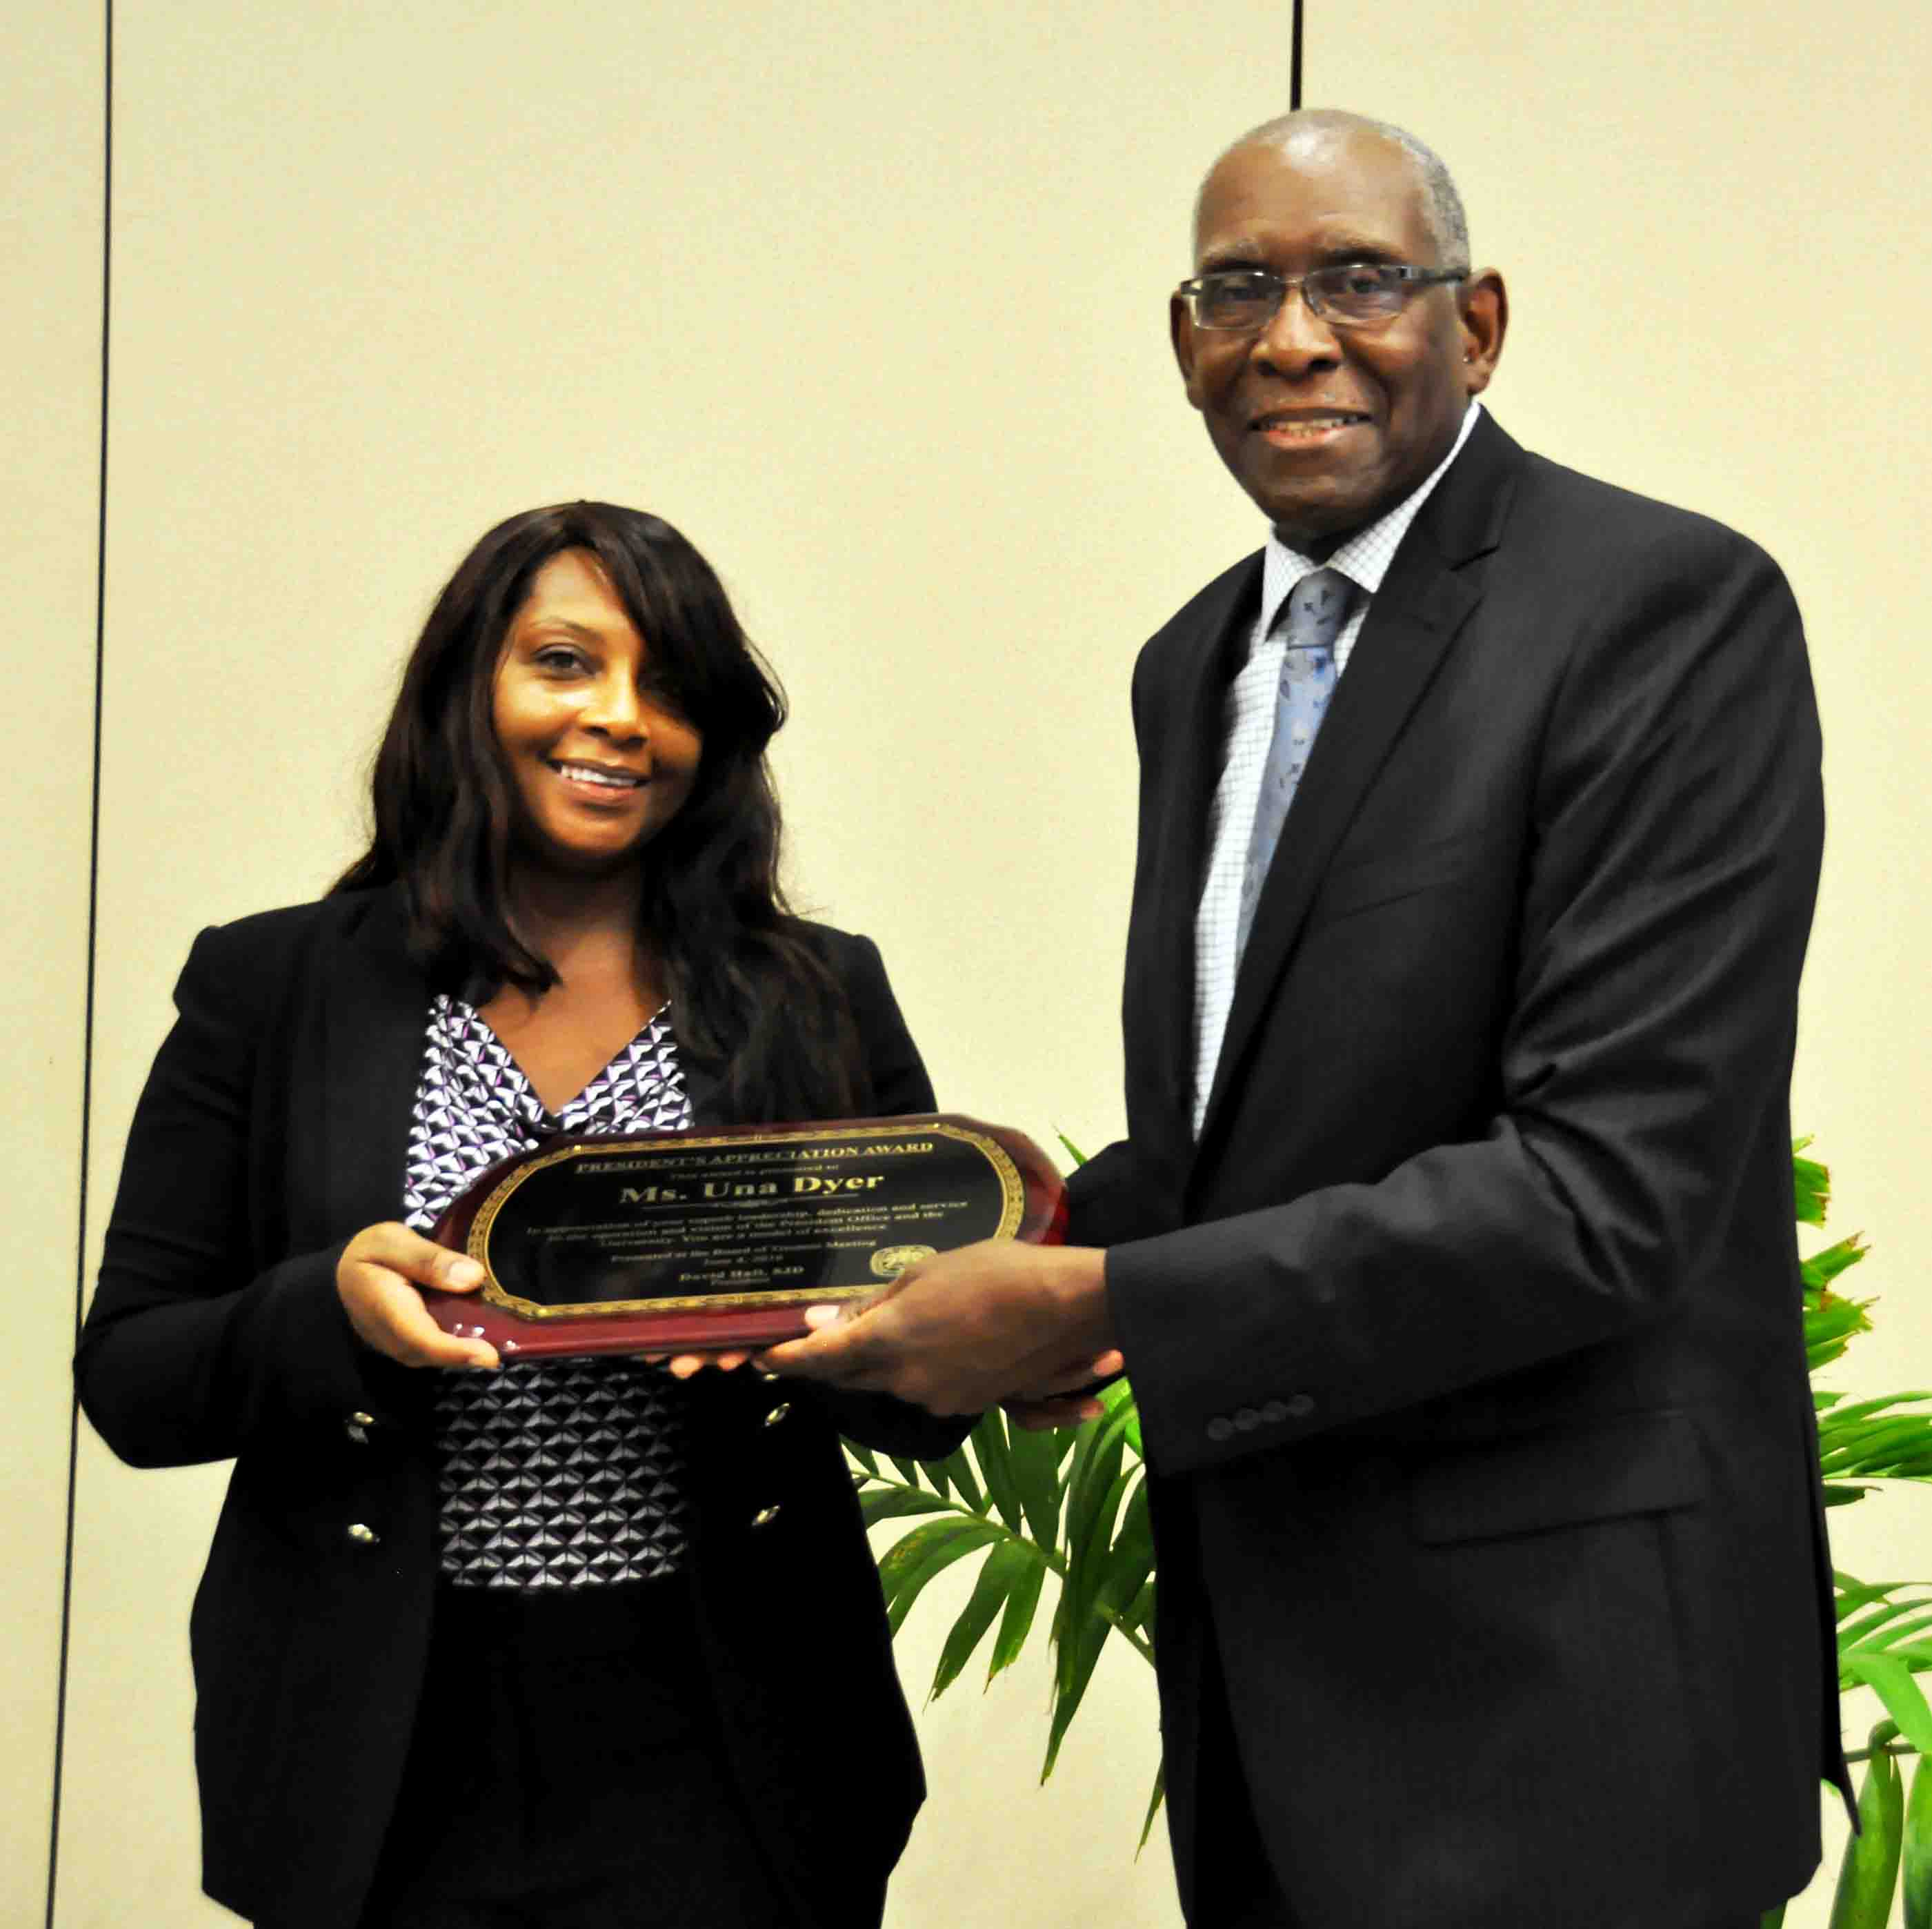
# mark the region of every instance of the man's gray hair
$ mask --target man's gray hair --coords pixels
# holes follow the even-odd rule
[[[1208,182],[1223,160],[1238,149],[1253,146],[1270,146],[1286,152],[1295,145],[1326,146],[1352,134],[1366,133],[1380,137],[1403,152],[1414,169],[1422,198],[1425,221],[1443,266],[1467,271],[1471,260],[1466,218],[1461,197],[1444,161],[1418,137],[1393,124],[1337,109],[1300,110],[1274,118],[1248,131],[1227,146],[1208,171],[1196,200],[1194,233],[1198,247],[1202,203]]]

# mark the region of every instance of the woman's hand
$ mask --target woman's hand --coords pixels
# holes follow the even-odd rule
[[[1101,1417],[1106,1409],[1097,1396],[1098,1384],[1113,1380],[1124,1371],[1124,1357],[1119,1350],[1111,1348],[1080,1367],[1070,1370],[1052,1386],[1008,1399],[1001,1404],[1011,1423],[1030,1431],[1051,1430]]]
[[[418,1289],[425,1286],[452,1293],[472,1292],[484,1278],[482,1266],[474,1260],[444,1248],[398,1222],[382,1222],[365,1227],[351,1239],[338,1264],[338,1293],[356,1335],[371,1349],[410,1367],[494,1368],[500,1364],[496,1349],[484,1341],[460,1339],[445,1332],[431,1317]]]
[[[692,1377],[709,1366],[728,1371],[742,1367],[752,1358],[749,1350],[728,1350],[669,1354],[662,1352],[645,1353],[638,1357],[652,1363],[665,1363],[670,1375],[683,1380]]]

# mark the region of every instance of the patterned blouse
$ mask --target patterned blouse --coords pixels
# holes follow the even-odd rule
[[[601,1585],[655,1578],[678,1570],[686,1553],[688,1504],[682,1484],[682,1388],[676,1381],[622,1360],[586,1358],[512,1363],[492,1374],[444,1373],[437,1396],[441,1573],[452,1585],[529,1591]],[[495,1033],[468,1003],[439,994],[430,1006],[406,1167],[403,1216],[411,1227],[428,1232],[452,1200],[491,1164],[559,1132],[620,1133],[688,1128],[692,1118],[667,1010],[661,1010],[575,1098],[552,1115]]]

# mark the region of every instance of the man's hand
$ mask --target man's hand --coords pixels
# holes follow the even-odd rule
[[[1113,1342],[1104,1288],[1104,1252],[1096,1248],[1042,1247],[1004,1240],[982,1242],[916,1263],[878,1296],[844,1307],[808,1309],[812,1333],[767,1351],[759,1363],[768,1369],[860,1391],[888,1393],[938,1414],[975,1413],[1010,1397],[1033,1403],[1064,1399],[1100,1376]]]

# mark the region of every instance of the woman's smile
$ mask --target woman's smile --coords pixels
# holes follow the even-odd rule
[[[574,786],[608,792],[633,791],[650,781],[645,773],[585,761],[550,759],[550,768]]]

